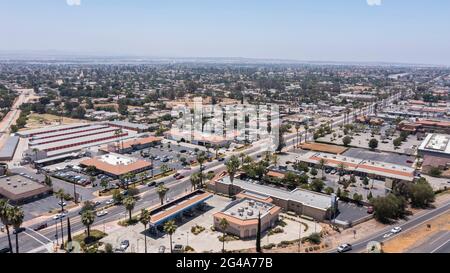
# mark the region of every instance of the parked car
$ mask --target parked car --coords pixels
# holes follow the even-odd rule
[[[173,253],[184,253],[184,249],[183,245],[178,244],[176,245],[175,245],[173,249]]]
[[[374,207],[373,206],[369,206],[367,210],[368,215],[369,214],[373,214],[374,212]]]
[[[165,251],[166,247],[164,246],[160,246],[158,250],[158,253],[165,253]]]
[[[403,230],[402,229],[401,227],[393,227],[395,228],[391,229],[391,232],[395,234],[399,233]]]
[[[347,252],[352,250],[352,245],[347,243],[347,244],[340,245],[337,249],[338,254],[339,253],[342,253]]]
[[[175,178],[178,180],[180,180],[186,177],[182,175],[180,175]]]
[[[62,201],[63,202],[59,201],[58,204],[59,206],[63,206],[63,207],[67,205],[66,202]]]
[[[221,162],[225,161],[225,158],[221,157],[223,158],[218,158],[218,161]]]
[[[119,249],[121,251],[126,251],[126,250],[129,246],[129,241],[127,240],[125,240],[121,242]]]
[[[11,251],[12,250],[8,247],[7,247],[0,249],[0,254],[6,253],[10,253]]]
[[[148,187],[152,187],[156,185],[156,182],[155,181],[151,181],[153,182],[149,182],[148,185],[147,183]]]
[[[114,200],[112,199],[110,199],[106,201],[105,204],[108,205],[115,203],[114,202]]]

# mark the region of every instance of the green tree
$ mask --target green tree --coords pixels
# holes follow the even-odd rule
[[[411,202],[412,206],[420,208],[425,208],[429,206],[435,199],[435,195],[433,190],[431,186],[426,179],[422,178],[416,183],[411,185],[410,188],[410,194]]]
[[[44,181],[44,182],[48,187],[52,187],[53,185],[51,178],[47,175],[46,174]]]
[[[238,170],[240,165],[239,160],[236,156],[233,155],[226,163],[226,168],[229,175],[231,184],[233,184],[234,178],[235,175]]]
[[[326,187],[328,188],[325,188],[325,193],[329,195],[332,195],[330,194],[334,193],[334,189],[330,187]]]
[[[323,189],[325,185],[325,183],[320,179],[315,179],[311,182],[310,186],[313,191],[317,192],[321,192]]]
[[[142,209],[141,212],[139,222],[144,225],[144,239],[145,249],[145,253],[147,253],[147,240],[146,238],[147,226],[149,223],[151,219],[151,216],[149,211],[145,209]]]
[[[94,223],[96,215],[95,214],[93,210],[86,210],[88,211],[84,211],[81,216],[81,221],[86,228],[87,230],[87,237],[90,237],[90,228],[93,223]]]
[[[103,178],[104,179],[101,179],[100,185],[103,189],[103,191],[106,191],[107,187],[108,187],[109,183],[107,179]]]
[[[322,172],[322,178],[326,177],[325,176],[324,170],[327,163],[328,162],[324,159],[322,157],[319,161],[319,166]]]
[[[200,166],[200,174],[201,172],[200,179],[200,183],[203,187],[203,171],[204,167],[203,165],[207,158],[206,159],[206,155],[204,151],[200,151],[202,152],[197,153],[196,159]]]
[[[348,147],[350,144],[352,140],[353,139],[349,136],[346,136],[342,139],[344,146]]]
[[[164,199],[166,195],[169,190],[169,189],[162,184],[159,187],[158,185],[157,192],[160,199],[161,205],[165,204],[164,203]]]
[[[136,202],[136,201],[133,197],[129,196],[123,200],[123,204],[126,210],[128,211],[129,215],[129,222],[131,222],[132,218],[132,210],[134,209]]]
[[[115,204],[121,204],[123,200],[124,196],[123,195],[120,191],[121,190],[115,189],[113,192],[113,199]]]
[[[195,173],[190,176],[191,187],[191,191],[193,188],[194,190],[197,189],[197,188],[201,182],[200,173]]]
[[[373,138],[369,141],[369,145],[368,143],[370,149],[375,150],[378,146],[378,140],[374,138]]]
[[[318,174],[318,172],[316,168],[311,168],[310,174],[314,177]]]
[[[399,138],[397,138],[393,140],[393,144],[396,149],[402,145],[402,140]]]
[[[173,234],[176,232],[177,226],[176,224],[175,226],[175,221],[171,220],[165,223],[163,228],[165,233],[166,233],[169,235],[170,243],[171,254],[173,252],[173,248],[172,243],[173,245],[172,238]]]
[[[396,196],[394,194],[390,194],[385,197],[381,197],[373,198],[371,201],[375,211],[375,218],[379,221],[383,223],[389,223],[393,220],[404,216],[405,212],[406,205],[406,201],[404,198]]]

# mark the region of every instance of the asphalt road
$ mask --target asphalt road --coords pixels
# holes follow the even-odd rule
[[[356,243],[352,244],[353,250],[348,253],[358,253],[365,252],[367,244],[372,241],[382,242],[386,242],[392,239],[399,235],[394,235],[387,239],[383,238],[383,235],[389,232],[392,228],[397,226],[401,227],[403,232],[413,228],[426,222],[432,219],[445,213],[449,213],[450,209],[450,201],[446,204],[438,208],[428,211],[423,214],[411,217],[411,218],[403,223],[394,225],[387,227],[381,231],[376,233],[376,234],[368,237],[361,240]],[[334,250],[329,252],[335,252]]]

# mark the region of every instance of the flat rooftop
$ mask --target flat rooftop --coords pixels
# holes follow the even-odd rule
[[[80,162],[81,165],[88,166],[95,166],[99,170],[111,174],[118,176],[137,171],[142,169],[146,169],[151,167],[151,163],[146,161],[124,156],[122,155],[112,153],[102,156],[93,158]]]
[[[213,194],[206,192],[202,190],[197,190],[175,200],[158,207],[150,211],[151,219],[150,224],[154,226],[160,225],[169,220],[172,219],[181,213],[190,209],[200,204],[213,197]]]
[[[232,203],[232,204],[222,211],[223,214],[233,217],[240,220],[251,220],[258,219],[258,215],[262,215],[260,216],[263,217],[271,211],[275,206],[273,204],[252,199],[248,198],[244,198],[236,201]]]
[[[91,124],[85,123],[76,123],[78,124],[63,125],[47,127],[29,130],[25,130],[17,132],[18,135],[23,136],[27,136],[52,132],[68,130],[70,129],[89,126]]]
[[[373,174],[388,178],[394,179],[398,179],[408,181],[414,181],[415,169],[409,167],[383,162],[378,161],[366,160],[339,155],[322,153],[309,152],[299,156],[300,161],[309,163],[314,164],[318,164],[321,159],[325,159],[326,164],[324,165],[335,168],[338,168],[342,162],[345,166],[346,170],[351,171],[356,171],[365,173],[369,174]]]
[[[237,186],[246,191],[246,193],[251,192],[258,195],[267,196],[275,198],[289,201],[289,200],[298,202],[308,206],[323,210],[327,210],[331,205],[331,196],[301,189],[297,189],[293,191],[289,191],[282,189],[275,188],[255,183],[248,182],[237,178],[234,178],[233,184]],[[226,176],[215,183],[231,184],[229,176]]]
[[[440,134],[428,134],[424,141],[422,143],[419,147],[419,150],[426,151],[435,152],[445,154],[450,154],[450,135]]]
[[[22,176],[20,175],[13,175],[6,177],[7,176],[0,177],[0,195],[4,196],[9,199],[14,200],[18,200],[26,198],[46,192],[50,190],[48,187],[38,182]]]
[[[95,130],[102,129],[110,127],[106,125],[102,125],[92,124],[92,125],[74,128],[75,129],[70,129],[62,131],[58,131],[47,133],[41,134],[31,137],[31,141],[36,141],[36,142],[41,139],[53,138],[65,135],[69,135],[74,134],[81,132],[85,132],[87,130]]]

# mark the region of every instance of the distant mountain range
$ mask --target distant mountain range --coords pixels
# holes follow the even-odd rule
[[[42,63],[88,63],[121,64],[143,64],[147,63],[152,64],[165,64],[188,63],[217,64],[277,64],[332,65],[363,66],[399,66],[422,67],[446,67],[443,65],[404,63],[388,62],[361,62],[313,61],[265,58],[263,59],[239,57],[161,57],[149,56],[104,54],[100,53],[85,53],[67,52],[52,50],[46,51],[0,51],[0,62],[19,62]]]

